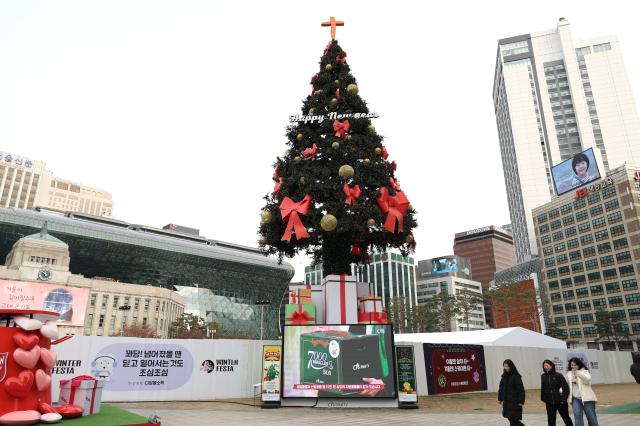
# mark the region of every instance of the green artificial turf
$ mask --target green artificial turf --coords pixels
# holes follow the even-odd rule
[[[81,417],[73,419],[65,419],[62,421],[70,426],[80,426],[84,425],[99,426],[108,426],[123,425],[147,423],[147,419],[139,415],[131,413],[123,409],[106,404],[101,404],[101,409],[100,413]]]
[[[626,404],[611,406],[600,409],[597,411],[602,413],[611,414],[640,414],[640,402],[634,402]]]

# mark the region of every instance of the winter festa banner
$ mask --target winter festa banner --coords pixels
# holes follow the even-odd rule
[[[413,346],[395,346],[396,360],[397,375],[398,391],[398,398],[399,402],[417,402],[417,390],[415,368],[414,350]]]
[[[429,394],[438,394],[480,391],[487,390],[484,350],[483,346],[479,345],[445,344],[434,344],[424,343],[424,349],[425,367]]]
[[[262,342],[246,340],[206,339],[151,339],[93,336],[68,336],[61,339],[52,347],[59,357],[52,371],[52,384],[53,402],[58,400],[60,380],[86,375],[104,380],[103,401],[154,401],[177,400],[200,400],[224,398],[245,397],[252,394],[252,386],[261,376]]]
[[[60,314],[59,321],[69,323],[76,326],[83,326],[89,292],[88,288],[73,287],[32,282],[0,280],[0,309],[19,309],[53,311]]]
[[[282,350],[281,346],[269,345],[263,345],[262,383],[261,390],[261,400],[267,402],[280,401],[281,391],[280,385],[281,373],[281,368]]]
[[[283,343],[283,397],[306,398],[322,397],[327,398],[396,398],[396,389],[392,326],[386,325],[285,325]]]

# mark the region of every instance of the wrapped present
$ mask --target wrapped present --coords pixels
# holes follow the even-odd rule
[[[358,307],[357,298],[357,289],[355,277],[344,274],[340,275],[328,275],[323,281],[325,304],[324,302],[325,314],[325,324],[357,324],[357,311]]]
[[[292,285],[289,287],[290,295],[292,291],[304,288],[311,290],[311,299],[310,303],[314,304],[316,308],[316,324],[324,324],[324,287],[321,285]],[[289,303],[293,303],[290,299]]]
[[[304,333],[300,335],[300,384],[314,385],[316,389],[334,392],[343,396],[350,394],[356,395],[362,390],[355,387],[363,384],[363,378],[383,378],[383,370],[379,347],[381,336],[377,334],[353,334],[347,331],[321,331],[323,332]]]
[[[359,303],[359,307],[358,312],[370,312],[379,313],[384,310],[382,304],[382,298],[378,296],[370,296],[368,297],[359,297],[358,299]]]
[[[308,287],[299,287],[292,289],[290,289],[289,294],[289,304],[308,304],[312,303],[312,290],[309,285]]]
[[[388,324],[388,317],[386,312],[358,312],[358,324]]]
[[[312,325],[316,323],[316,308],[314,304],[285,304],[285,324],[290,325]]]
[[[60,380],[60,386],[59,405],[76,405],[83,408],[83,416],[99,413],[101,404],[101,395],[104,381],[90,376],[78,376],[68,380]]]
[[[364,282],[357,282],[357,292],[358,298],[370,296],[375,295],[374,283]]]

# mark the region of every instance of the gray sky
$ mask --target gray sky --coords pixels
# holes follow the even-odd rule
[[[390,158],[398,163],[397,176],[418,214],[416,259],[452,253],[453,233],[509,221],[491,94],[498,38],[555,28],[559,16],[568,17],[575,38],[618,34],[634,93],[638,94],[640,59],[640,25],[630,3],[620,1],[454,2],[325,1],[318,3],[295,1],[0,1],[0,149],[43,161],[59,177],[106,189],[115,196],[115,218],[159,227],[170,222],[196,227],[207,237],[255,246],[262,196],[272,189],[272,162],[285,151],[285,129],[289,115],[298,114],[330,32],[319,25],[331,15],[347,23],[337,34],[365,100],[381,117],[374,120],[377,131],[385,136]],[[299,277],[308,259],[293,259]]]

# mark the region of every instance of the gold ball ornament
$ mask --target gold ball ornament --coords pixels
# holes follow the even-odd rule
[[[363,164],[366,166],[370,166],[371,162],[370,159],[366,158],[368,159],[364,159],[363,162]]]
[[[302,133],[298,133],[296,137],[297,141],[302,141],[304,139],[304,135]]]
[[[338,80],[334,80],[334,82],[336,85],[340,85],[340,81]]]
[[[376,147],[378,148],[375,148],[375,154],[377,155],[381,155],[382,153],[382,149],[380,147]]]
[[[330,232],[335,230],[337,226],[337,219],[334,215],[328,214],[321,219],[320,224],[321,228],[326,232]]]
[[[375,226],[376,223],[374,219],[373,218],[369,218],[367,221],[367,226],[371,228]]]
[[[342,165],[339,169],[339,176],[345,179],[348,179],[354,176],[354,170],[352,166],[348,165]]]
[[[304,185],[305,183],[306,185],[306,178],[303,176],[302,175],[299,179],[300,184]]]
[[[350,94],[355,95],[358,93],[359,88],[358,88],[357,84],[352,83],[347,86],[347,90]]]
[[[295,164],[299,164],[302,160],[300,156],[295,156],[293,160]]]
[[[351,141],[352,139],[352,135],[348,134],[345,136],[345,138],[346,140]]]
[[[336,98],[332,98],[329,103],[330,107],[334,108],[336,107],[338,103],[338,99]]]
[[[333,142],[331,146],[332,146],[332,149],[337,151],[340,147],[340,144],[337,142]]]
[[[325,67],[325,71],[329,72],[332,71],[332,67],[333,68],[331,64],[327,64]]]
[[[261,214],[261,220],[263,224],[269,223],[272,221],[273,217],[272,213],[268,210],[264,210]]]
[[[377,133],[376,132],[376,130],[374,126],[373,125],[369,125],[368,128],[369,132],[373,134]]]
[[[414,238],[412,234],[408,234],[406,237],[406,242],[408,243],[412,243],[414,242]]]
[[[316,111],[315,108],[314,109],[313,107],[309,109],[309,114],[311,115],[315,114]]]
[[[259,240],[259,243],[262,245],[266,245],[268,241],[266,236],[261,236]]]

